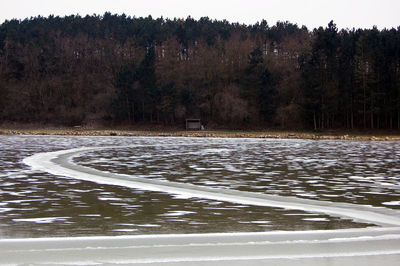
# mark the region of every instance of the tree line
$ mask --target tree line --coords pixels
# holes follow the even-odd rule
[[[201,118],[208,128],[257,128],[266,127],[332,129],[400,129],[400,29],[366,29],[338,30],[333,22],[312,31],[288,22],[279,22],[271,26],[264,20],[253,25],[249,25],[213,20],[206,17],[196,20],[190,17],[184,19],[138,18],[106,13],[102,15],[57,17],[53,16],[7,21],[0,25],[0,122],[35,123],[72,126],[97,124],[109,126],[145,124],[182,125],[185,118]]]

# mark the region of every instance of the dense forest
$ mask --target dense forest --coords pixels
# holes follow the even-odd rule
[[[338,30],[333,21],[326,26],[311,30],[286,22],[279,22],[271,27],[265,20],[251,26],[206,18],[192,19],[135,18],[107,13],[101,16],[34,17],[29,19],[5,21],[0,27],[0,123],[33,123],[70,126],[81,125],[182,125],[185,118],[201,118],[208,128],[263,128],[322,129],[400,129],[400,29],[364,29]]]

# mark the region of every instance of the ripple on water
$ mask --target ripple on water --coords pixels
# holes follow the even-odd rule
[[[323,215],[289,211],[280,209],[255,207],[187,198],[183,197],[90,183],[31,170],[21,162],[23,158],[36,153],[88,146],[121,146],[116,149],[88,152],[75,160],[80,164],[106,171],[210,186],[315,199],[400,208],[398,203],[399,187],[399,157],[395,153],[400,147],[398,143],[386,143],[340,142],[324,141],[280,140],[139,138],[77,137],[48,136],[44,137],[0,136],[0,203],[0,237],[98,235],[161,233],[180,233],[285,230],[361,227],[366,225]],[[318,220],[303,220],[307,214]],[[129,145],[138,145],[133,148]]]

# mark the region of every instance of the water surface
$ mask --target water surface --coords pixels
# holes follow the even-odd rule
[[[363,227],[367,225],[326,215],[273,208],[242,205],[202,199],[182,199],[163,193],[150,192],[114,186],[102,185],[31,170],[22,163],[22,159],[35,153],[80,147],[117,146],[113,148],[86,153],[74,159],[77,163],[105,171],[207,186],[334,201],[399,208],[399,144],[395,142],[355,142],[296,140],[158,138],[123,137],[0,136],[1,153],[0,158],[0,236],[4,238],[27,237],[108,235],[162,233],[192,233],[283,230],[328,229]]]

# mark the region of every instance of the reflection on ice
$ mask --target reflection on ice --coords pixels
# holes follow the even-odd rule
[[[391,206],[400,206],[400,201],[391,201],[389,202],[385,202],[381,203],[384,205]]]
[[[172,217],[178,216],[182,216],[190,214],[193,214],[197,212],[187,211],[170,211],[164,214],[160,214],[159,216],[174,216]]]
[[[33,218],[17,219],[13,219],[14,222],[25,222],[43,224],[52,223],[56,221],[67,221],[65,220],[72,218],[70,217],[42,217],[40,218]]]
[[[325,222],[330,220],[326,218],[304,218],[301,220],[306,221],[321,222]]]

